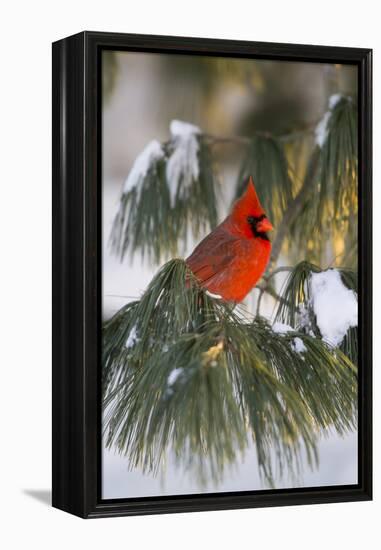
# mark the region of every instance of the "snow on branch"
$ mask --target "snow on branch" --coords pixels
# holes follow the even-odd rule
[[[319,337],[295,329],[290,325],[275,323],[272,327],[261,317],[252,321],[237,313],[221,300],[210,297],[199,285],[184,261],[177,259],[166,263],[154,277],[141,299],[126,306],[103,326],[103,380],[106,444],[125,454],[131,467],[141,467],[143,471],[155,474],[165,465],[169,450],[173,448],[179,458],[205,480],[219,480],[228,466],[234,464],[247,447],[248,439],[255,441],[259,470],[270,484],[274,470],[296,472],[301,445],[314,463],[316,436],[329,426],[343,433],[352,430],[356,423],[356,368],[340,349],[334,348]]]
[[[145,178],[152,167],[158,161],[163,159],[165,154],[161,144],[157,140],[153,140],[146,145],[146,146],[136,159],[125,182],[123,190],[123,194],[127,194],[135,188],[138,192],[138,198],[140,198],[140,192]]]
[[[187,122],[173,120],[170,124],[170,139],[162,144],[156,140],[150,141],[136,159],[125,182],[117,213],[114,219],[110,240],[112,250],[123,259],[128,251],[132,257],[137,250],[152,262],[159,263],[163,260],[181,254],[186,247],[188,234],[198,238],[217,223],[217,214],[216,181],[208,146],[200,128]]]
[[[309,280],[311,304],[316,318],[316,322],[324,341],[335,347],[340,346],[349,329],[357,326],[358,319],[358,307],[356,294],[344,285],[338,271],[334,269],[330,269],[319,273],[312,273]]]
[[[322,118],[317,125],[315,129],[315,140],[318,146],[322,148],[328,136],[329,130],[329,123],[334,109],[339,102],[343,98],[343,94],[334,94],[330,96],[328,104],[329,110],[324,114]]]
[[[177,198],[186,199],[191,189],[193,182],[199,178],[200,171],[198,153],[199,155],[199,145],[198,136],[201,132],[200,128],[191,124],[177,120],[173,120],[170,125],[171,138],[171,144],[170,146],[172,150],[166,166],[166,174],[170,195],[170,201],[172,209],[175,206]]]
[[[357,335],[358,313],[357,288],[357,278],[354,272],[343,268],[322,270],[316,266],[307,262],[301,262],[288,275],[281,298],[273,327],[273,331],[283,334],[296,330],[315,338],[321,338],[325,343],[333,348],[339,348],[346,353],[355,364],[357,360]]]

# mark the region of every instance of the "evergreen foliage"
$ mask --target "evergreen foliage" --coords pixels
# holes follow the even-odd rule
[[[334,429],[343,434],[356,425],[356,367],[340,350],[331,348],[320,339],[298,330],[278,335],[263,318],[246,319],[222,301],[211,297],[201,289],[183,260],[172,260],[163,266],[139,301],[128,304],[104,325],[103,366],[104,380],[105,434],[108,447],[114,445],[127,456],[130,466],[156,473],[165,462],[170,448],[180,464],[195,471],[203,482],[220,479],[226,467],[234,463],[252,439],[256,447],[259,469],[269,484],[286,470],[296,475],[303,449],[310,465],[316,464],[316,439],[323,430]],[[302,341],[303,351],[297,349],[295,339]]]
[[[311,297],[309,280],[311,273],[317,273],[322,271],[321,268],[308,262],[299,262],[289,273],[285,283],[282,295],[282,301],[279,302],[275,319],[284,322],[297,329],[310,334],[317,338],[321,338],[311,303]],[[344,354],[355,364],[357,364],[358,356],[358,334],[357,327],[349,329],[340,347]],[[357,296],[357,273],[351,269],[343,268],[338,268],[342,281],[347,288],[354,291]],[[340,311],[336,313],[340,316]]]
[[[152,263],[159,264],[164,260],[177,255],[186,247],[190,230],[196,239],[217,224],[217,187],[208,145],[203,136],[197,136],[198,148],[198,178],[193,178],[191,187],[186,186],[186,174],[181,173],[173,202],[171,196],[171,183],[167,179],[166,166],[175,146],[173,141],[162,144],[164,156],[153,161],[139,183],[131,189],[122,193],[118,211],[113,224],[110,243],[113,250],[122,260],[129,251],[132,258],[137,251]]]
[[[303,456],[312,468],[317,462],[317,440],[333,429],[342,435],[356,428],[358,335],[357,328],[351,327],[336,349],[322,339],[311,299],[311,276],[323,271],[327,242],[337,253],[335,264],[343,284],[357,295],[357,107],[353,98],[335,95],[311,139],[314,128],[293,132],[288,137],[259,133],[250,137],[220,137],[197,133],[197,178],[181,172],[174,190],[173,181],[168,181],[168,162],[176,147],[175,138],[161,145],[163,154],[153,160],[136,185],[123,193],[112,229],[111,244],[113,251],[122,259],[137,252],[154,264],[182,253],[189,234],[199,238],[217,224],[217,184],[210,144],[223,146],[233,140],[245,150],[234,197],[240,196],[250,174],[253,178],[265,211],[276,228],[272,260],[258,287],[260,291],[255,319],[240,306],[234,307],[211,296],[200,287],[182,259],[170,260],[159,270],[140,299],[129,303],[103,325],[103,365],[104,433],[107,445],[126,455],[129,465],[156,474],[165,464],[170,453],[174,453],[178,464],[195,472],[204,484],[211,479],[218,481],[253,442],[256,450],[259,470],[269,485],[286,473],[297,476]],[[287,323],[286,331],[278,332],[261,315],[262,297],[266,292],[276,300],[275,322]],[[278,267],[277,262],[282,250],[290,257],[305,258],[294,267]],[[304,166],[298,171],[293,162],[301,143],[309,154]],[[281,291],[276,290],[274,276],[280,271],[287,271],[287,276]]]
[[[319,263],[324,255],[326,243],[332,240],[338,239],[343,241],[342,245],[344,250],[341,256],[342,265],[350,265],[356,269],[357,245],[357,223],[356,219],[358,208],[357,192],[358,182],[358,146],[357,105],[351,97],[341,97],[333,108],[327,112],[329,116],[326,126],[326,135],[322,145],[316,144],[314,153],[317,157],[316,168],[309,183],[309,190],[303,202],[299,216],[295,219],[290,231],[296,250],[307,247],[306,259]]]
[[[236,198],[242,195],[246,187],[248,179],[250,175],[254,178],[256,189],[266,212],[270,220],[276,225],[281,219],[292,198],[292,185],[288,171],[288,164],[285,152],[282,144],[274,137],[268,136],[257,135],[251,141],[247,148],[243,162],[240,169],[236,194]]]
[[[128,252],[132,257],[138,251],[152,263],[158,265],[164,260],[183,253],[190,233],[196,238],[203,236],[205,232],[216,225],[218,220],[217,203],[218,186],[215,167],[209,144],[225,144],[235,141],[244,148],[244,157],[240,169],[235,197],[240,195],[249,175],[254,177],[255,184],[269,218],[278,229],[283,221],[287,221],[286,231],[279,231],[280,246],[286,246],[289,252],[297,256],[300,249],[306,249],[306,260],[319,263],[323,261],[327,242],[339,243],[343,251],[340,255],[341,264],[356,268],[358,163],[357,158],[357,108],[355,99],[341,95],[336,103],[325,114],[320,124],[325,122],[325,135],[310,146],[312,127],[283,136],[259,133],[250,138],[228,138],[198,134],[198,178],[192,178],[192,186],[187,185],[188,175],[183,173],[173,200],[173,182],[167,180],[166,166],[175,146],[173,139],[163,144],[164,157],[154,161],[138,186],[122,194],[118,212],[115,218],[110,241],[113,250],[122,260]],[[304,181],[291,163],[304,140],[310,148],[310,161],[307,165]]]
[[[321,150],[320,169],[319,179],[320,183],[319,190],[319,214],[316,219],[321,224],[325,208],[329,210],[330,218],[335,221],[346,220],[357,213],[358,132],[357,127],[357,106],[351,98],[341,97],[334,108],[328,122],[327,137]]]

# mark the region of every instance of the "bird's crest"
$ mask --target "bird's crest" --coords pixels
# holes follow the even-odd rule
[[[246,219],[247,215],[248,216],[258,217],[265,213],[257,195],[252,176],[250,175],[246,190],[233,206],[232,215],[236,221]]]

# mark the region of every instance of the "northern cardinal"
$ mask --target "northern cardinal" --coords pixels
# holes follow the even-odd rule
[[[271,250],[271,243],[266,233],[274,228],[266,216],[257,195],[252,177],[250,176],[246,191],[236,202],[227,218],[199,243],[193,252],[185,261],[202,286],[210,292],[219,296],[226,301],[238,303],[242,301],[261,277],[269,261]]]

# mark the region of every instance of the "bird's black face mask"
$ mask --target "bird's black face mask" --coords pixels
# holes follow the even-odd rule
[[[249,216],[248,215],[247,220],[250,225],[254,237],[258,237],[268,241],[270,240],[267,233],[265,232],[259,231],[257,225],[258,227],[259,221],[260,222],[266,218],[266,214],[262,214],[262,215],[257,217],[253,216]]]

